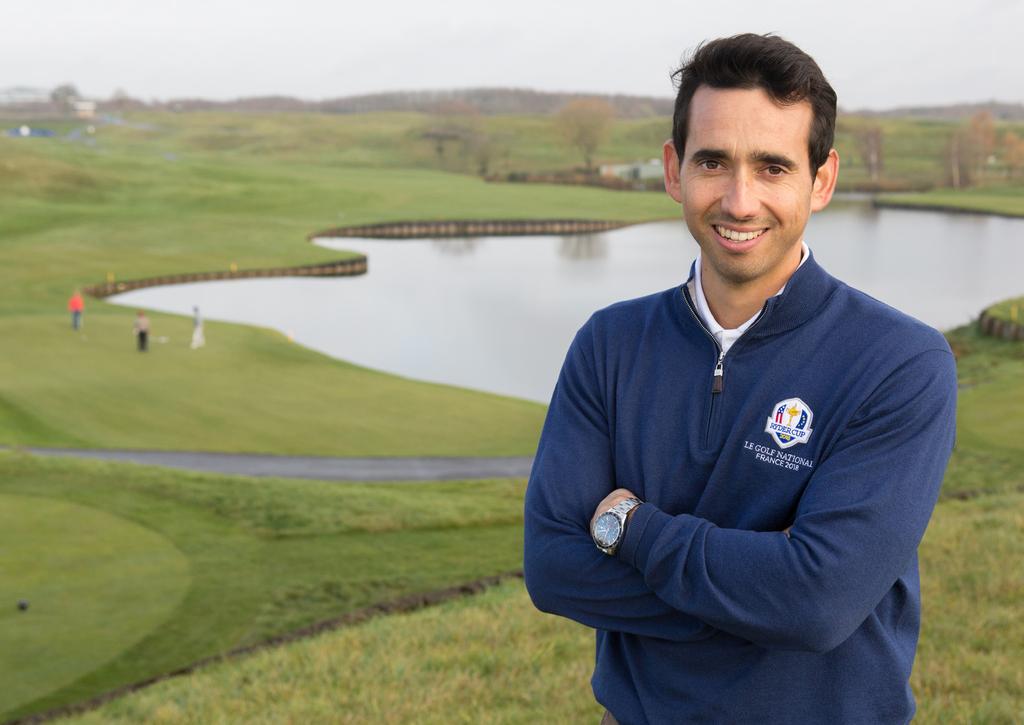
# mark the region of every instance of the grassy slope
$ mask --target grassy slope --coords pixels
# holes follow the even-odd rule
[[[2,632],[9,631],[0,658],[0,682],[22,682],[25,661],[32,660],[31,682],[20,688],[0,687],[0,719],[90,697],[106,690],[376,602],[511,570],[520,564],[523,481],[348,485],[204,475],[122,464],[43,459],[0,452],[0,501],[22,501],[22,506],[3,515],[48,510],[52,515],[43,531],[67,531],[89,543],[52,566],[30,553],[38,537],[18,538],[18,529],[2,529],[3,553],[18,566],[4,568]],[[181,552],[168,570],[143,564],[167,560],[166,551]],[[79,515],[83,511],[112,522],[109,532]],[[23,597],[31,601],[29,612],[17,613],[12,604]],[[49,539],[44,546],[50,557],[63,549]],[[75,622],[85,630],[72,637],[62,635]],[[111,578],[110,572],[135,572],[132,577]],[[136,532],[134,545],[121,531]]]
[[[168,682],[110,704],[73,722],[241,722],[444,723],[597,722],[602,709],[593,702],[588,682],[593,654],[592,632],[580,625],[535,611],[520,583],[508,583],[479,597],[412,614],[391,617],[210,668],[183,679]],[[941,503],[921,549],[925,620],[913,682],[919,705],[918,722],[1018,722],[1024,711],[1024,627],[1014,612],[1024,592],[1019,576],[1004,562],[1024,559],[1024,541],[1018,534],[1024,519],[1024,495],[1017,494]]]

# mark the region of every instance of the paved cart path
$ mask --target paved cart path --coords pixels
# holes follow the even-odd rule
[[[191,470],[242,475],[341,481],[433,481],[490,478],[516,478],[529,476],[533,457],[503,457],[481,458],[447,457],[387,457],[361,458],[222,453],[175,451],[112,450],[48,448],[22,448],[22,450],[41,456],[86,458],[121,461]]]

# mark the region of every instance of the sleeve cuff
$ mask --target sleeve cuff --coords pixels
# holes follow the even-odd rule
[[[643,503],[634,510],[627,525],[624,537],[616,554],[617,558],[633,566],[642,572],[644,563],[652,545],[661,530],[671,521],[672,517],[659,509],[651,503]]]

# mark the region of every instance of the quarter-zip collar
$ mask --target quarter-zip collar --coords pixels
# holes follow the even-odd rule
[[[779,334],[798,327],[816,314],[828,299],[842,284],[826,272],[815,260],[813,252],[809,251],[807,259],[788,280],[782,293],[769,298],[756,325],[752,325],[743,335],[744,340],[763,338]],[[686,284],[693,300],[695,267],[693,263]],[[691,309],[694,314],[684,316],[708,331],[699,321],[695,310]],[[684,298],[682,304],[688,304]]]

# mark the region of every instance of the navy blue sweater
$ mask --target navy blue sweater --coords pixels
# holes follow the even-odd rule
[[[598,630],[594,695],[622,723],[904,723],[913,717],[915,706],[909,683],[921,618],[917,550],[935,504],[955,433],[956,374],[954,359],[942,334],[830,277],[812,257],[792,276],[783,294],[768,300],[760,317],[723,357],[719,384],[715,384],[718,345],[696,316],[689,284],[598,311],[577,333],[557,382],[527,490],[525,512],[525,583],[537,608],[574,619]],[[627,487],[645,502],[634,512],[618,555],[609,558],[594,546],[587,527],[598,503],[614,488]]]

